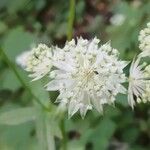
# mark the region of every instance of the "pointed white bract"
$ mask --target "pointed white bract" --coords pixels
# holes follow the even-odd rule
[[[141,102],[145,102],[150,101],[150,93],[149,95],[150,91],[150,66],[149,64],[146,68],[146,64],[143,63],[141,66],[140,63],[139,65],[141,57],[140,59],[138,56],[137,60],[133,60],[133,61],[130,68],[129,82],[128,93],[128,100],[129,104],[133,109],[136,102],[140,103]]]
[[[148,23],[146,28],[140,31],[139,37],[139,41],[140,43],[139,47],[142,51],[142,53],[138,56],[143,57],[149,56],[150,58],[150,22]]]
[[[52,80],[46,86],[48,91],[52,91],[59,90],[60,94],[57,99],[57,102],[65,103],[68,109],[69,118],[73,115],[78,111],[80,111],[81,116],[84,117],[87,111],[95,107],[99,112],[103,112],[103,104],[113,104],[115,100],[118,93],[125,93],[126,89],[121,84],[127,80],[123,72],[123,68],[127,65],[127,62],[118,60],[118,51],[111,47],[110,43],[107,43],[99,47],[99,39],[95,38],[90,41],[80,38],[79,38],[75,44],[75,40],[66,43],[63,49],[57,47],[53,50],[54,54],[53,58],[52,63],[55,69],[50,73],[50,77]]]
[[[50,72],[52,65],[51,58],[52,60],[52,55],[51,48],[48,47],[44,44],[39,44],[38,47],[32,49],[28,58],[27,63],[26,70],[32,74],[28,75],[32,78],[34,79],[32,80],[37,80],[41,78]]]

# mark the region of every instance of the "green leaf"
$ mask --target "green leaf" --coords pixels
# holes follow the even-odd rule
[[[116,107],[113,107],[108,105],[105,109],[104,116],[110,117],[108,118],[115,117],[121,115],[121,111]]]
[[[33,107],[28,107],[26,108],[20,108],[13,110],[9,110],[11,111],[4,112],[0,114],[0,124],[11,125],[16,125],[30,121],[31,121],[35,119],[35,111]]]
[[[123,140],[127,142],[132,144],[133,143],[138,139],[139,133],[139,129],[138,128],[134,126],[135,127],[130,126],[130,128],[126,128],[123,135]]]
[[[47,114],[48,113],[50,116],[49,112],[45,112],[40,108],[39,109],[39,105],[37,103],[37,107],[36,109],[37,113],[36,120],[36,130],[37,136],[39,143],[40,150],[55,150],[54,136],[53,133],[54,132],[49,119],[50,119]],[[52,122],[55,120],[51,120]]]
[[[9,0],[7,7],[9,13],[13,13],[17,12],[17,11],[25,8],[25,6],[27,6],[30,0]]]
[[[116,124],[111,120],[110,119],[105,117],[99,124],[95,129],[94,128],[92,133],[91,131],[91,135],[89,137],[89,141],[91,140],[93,142],[94,146],[94,150],[103,150],[107,149],[110,139],[112,136],[116,128]]]
[[[0,34],[2,34],[7,30],[7,26],[4,22],[0,21]]]
[[[50,131],[51,135],[53,135],[61,139],[62,137],[62,133],[60,129],[60,125],[59,127],[60,122],[58,121],[61,121],[57,118],[56,117],[56,109],[52,110],[54,111],[48,112],[47,111],[46,118],[47,125],[49,125],[48,129],[49,128],[48,130]]]
[[[80,144],[78,141],[74,140],[72,142],[71,140],[68,144],[68,150],[84,150],[85,149],[84,145]]]
[[[130,106],[128,104],[127,98],[127,95],[119,94],[118,94],[116,98],[116,102],[120,104],[125,107],[126,107]]]
[[[1,0],[0,3],[0,9],[2,9],[2,8],[7,6],[9,1],[10,0]]]
[[[35,44],[37,40],[34,35],[30,33],[25,31],[22,27],[19,27],[15,28],[11,30],[10,31],[5,37],[4,42],[2,46],[2,47],[4,50],[6,54],[9,58],[11,61],[15,61],[15,60],[17,56],[18,55],[22,52],[30,49],[31,47],[31,45]]]
[[[35,124],[36,122],[36,134],[38,142],[39,150],[47,150],[47,145],[46,136],[46,132],[45,127],[46,129],[45,124],[45,115],[43,111],[42,112],[41,107],[40,109],[37,103],[36,113],[37,112],[36,120]]]
[[[12,126],[1,125],[0,128],[0,150],[39,150],[41,149],[38,149],[37,142],[34,136],[31,136],[31,133],[33,133],[34,126],[33,122],[26,122],[28,123]],[[33,147],[37,147],[35,148],[33,149]],[[32,149],[30,148],[31,146],[32,148]]]
[[[8,89],[14,91],[20,87],[21,85],[14,73],[9,69],[8,69],[4,71],[2,75],[2,81],[0,87],[1,88]]]
[[[47,116],[45,120],[46,130],[46,134],[47,144],[48,150],[55,150],[55,144],[53,132],[53,128],[49,122],[49,118]]]
[[[36,81],[34,82],[30,82],[29,86],[30,86],[31,91],[33,92],[36,97],[38,97],[38,98],[42,103],[43,104],[46,106],[50,106],[51,103],[48,92],[44,89],[44,85],[42,85],[41,81]]]

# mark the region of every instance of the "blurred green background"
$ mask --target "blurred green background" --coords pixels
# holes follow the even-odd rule
[[[22,83],[18,78],[10,66],[8,66],[6,58],[0,53],[0,116],[3,114],[0,118],[0,150],[51,150],[52,143],[50,141],[52,135],[55,141],[56,149],[63,149],[65,143],[67,143],[68,150],[150,150],[150,104],[138,104],[133,111],[128,105],[126,96],[118,95],[116,107],[110,106],[105,107],[104,111],[104,115],[101,116],[95,111],[88,113],[83,121],[78,114],[69,119],[67,117],[67,112],[63,121],[63,132],[60,131],[62,119],[54,118],[52,114],[56,112],[54,107],[54,112],[49,112],[45,113],[38,105],[33,103],[32,99],[36,99],[32,93],[41,100],[44,104],[49,105],[51,97],[52,104],[57,96],[56,92],[46,93],[40,82],[29,82],[30,80],[27,75],[20,67],[15,64],[15,59],[23,51],[28,50],[34,45],[41,42],[48,44],[50,46],[51,44],[63,46],[67,38],[69,7],[69,0],[0,0],[0,46],[5,52],[10,61],[14,64],[15,69],[21,77]],[[146,23],[150,21],[150,0],[76,0],[75,11],[75,18],[73,26],[73,37],[82,36],[85,38],[90,39],[96,36],[101,39],[101,42],[104,43],[111,40],[113,46],[119,50],[121,59],[132,60],[134,56],[140,52],[138,45],[138,35],[140,30],[145,27]],[[62,139],[63,135],[66,140]]]

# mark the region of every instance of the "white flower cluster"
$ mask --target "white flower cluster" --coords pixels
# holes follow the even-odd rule
[[[139,59],[133,61],[130,68],[129,84],[128,93],[128,101],[131,107],[133,108],[135,104],[135,99],[138,103],[143,102],[145,102],[150,101],[150,65],[149,65],[146,67],[145,68],[146,64],[144,63],[141,65],[139,65],[140,61],[140,58],[137,58]]]
[[[50,72],[52,65],[51,58],[52,60],[52,55],[51,48],[48,47],[44,44],[39,44],[37,48],[33,48],[31,51],[29,56],[28,57],[27,65],[26,66],[26,70],[32,73],[29,76],[33,78],[33,80],[37,80],[41,78],[46,75],[46,74]]]
[[[150,101],[150,65],[143,63],[141,66],[140,63],[141,59],[146,56],[150,56],[150,40],[149,42],[150,36],[150,26],[148,23],[148,27],[140,32],[139,41],[140,39],[140,47],[142,50],[141,54],[135,59],[133,61],[130,68],[130,74],[128,80],[123,71],[124,68],[128,63],[119,59],[119,54],[117,50],[111,47],[109,42],[103,45],[99,46],[99,39],[95,38],[91,40],[87,40],[79,37],[76,41],[74,39],[66,43],[63,48],[55,47],[50,48],[43,44],[39,44],[37,48],[34,48],[28,53],[26,61],[24,65],[27,71],[31,73],[29,76],[36,80],[41,78],[46,75],[49,75],[50,81],[46,86],[47,91],[59,91],[59,95],[56,101],[60,103],[60,106],[68,109],[68,113],[71,118],[78,110],[83,118],[89,109],[90,110],[93,108],[102,113],[103,111],[103,106],[106,104],[112,104],[116,101],[116,96],[120,93],[124,94],[128,93],[128,98],[129,105],[133,108],[136,102],[146,102]],[[124,87],[122,84],[127,81],[129,82],[128,91]]]
[[[103,104],[110,104],[114,103],[116,95],[119,93],[125,93],[126,90],[121,84],[127,80],[123,72],[123,68],[128,64],[124,61],[120,61],[118,58],[118,51],[110,46],[110,43],[106,43],[106,44],[99,47],[99,40],[96,38],[90,41],[79,38],[76,44],[74,40],[66,43],[65,47],[61,49],[56,47],[54,50],[53,65],[56,68],[51,72],[50,76],[53,80],[47,84],[47,90],[54,91],[59,89],[60,94],[57,99],[57,102],[64,103],[66,104],[68,109],[68,113],[70,117],[79,110],[82,117],[84,117],[87,111],[93,107],[95,107],[99,112],[103,112]]]
[[[139,46],[142,51],[138,56],[137,60],[134,60],[131,65],[130,70],[129,82],[128,95],[128,101],[132,108],[133,108],[136,102],[140,103],[141,102],[145,102],[143,103],[150,101],[150,65],[148,65],[145,63],[144,62],[141,66],[140,64],[140,60],[141,62],[142,57],[150,57],[150,23],[148,23],[146,28],[140,31],[139,38],[140,44]]]
[[[147,25],[147,28],[144,29],[140,31],[139,37],[139,41],[140,43],[139,47],[142,51],[142,52],[139,56],[143,57],[148,56],[150,56],[150,21]]]

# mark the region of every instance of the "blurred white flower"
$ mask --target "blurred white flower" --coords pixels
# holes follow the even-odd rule
[[[133,108],[134,108],[135,102],[136,100],[139,104],[141,102],[145,102],[150,101],[150,93],[149,95],[150,91],[150,66],[147,66],[145,69],[146,64],[144,63],[141,65],[139,65],[140,61],[140,58],[137,58],[137,60],[133,60],[133,61],[130,68],[129,82],[128,93],[128,99],[129,105]]]
[[[123,24],[126,18],[125,15],[121,14],[117,14],[113,15],[110,19],[111,24],[117,26],[119,26]]]
[[[16,63],[20,66],[25,69],[27,67],[27,63],[29,55],[30,55],[30,51],[25,51],[23,52],[19,55],[16,57]]]
[[[143,57],[150,56],[150,21],[147,25],[147,28],[144,29],[140,31],[139,37],[139,41],[140,43],[139,47],[142,51],[142,53],[138,56]]]
[[[51,61],[52,55],[51,48],[48,47],[44,44],[39,44],[38,47],[32,49],[28,58],[26,70],[30,72],[32,74],[28,75],[34,79],[32,80],[37,80],[41,78],[50,72],[52,66],[52,62]]]
[[[99,112],[103,112],[103,104],[113,104],[118,93],[125,93],[126,90],[121,84],[127,80],[123,72],[123,68],[128,64],[124,61],[118,60],[118,51],[110,46],[110,43],[106,43],[106,44],[99,47],[99,39],[95,38],[90,41],[80,38],[79,38],[76,45],[74,40],[66,43],[65,47],[61,49],[57,47],[54,50],[54,54],[52,63],[55,68],[50,74],[51,79],[54,79],[46,85],[48,91],[52,91],[59,90],[60,94],[57,99],[57,102],[59,102],[67,107],[69,116],[70,117],[76,113],[79,110],[82,117],[84,117],[87,111],[95,107]]]

